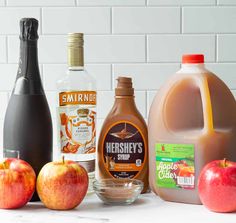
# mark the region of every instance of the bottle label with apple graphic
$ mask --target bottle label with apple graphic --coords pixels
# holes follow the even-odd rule
[[[194,144],[172,144],[158,143],[155,145],[156,163],[156,184],[158,187],[167,188],[190,189],[195,189],[195,179],[194,156]]]

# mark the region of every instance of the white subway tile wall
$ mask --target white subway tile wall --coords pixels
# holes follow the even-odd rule
[[[11,91],[13,87],[16,74],[19,54],[19,19],[23,17],[34,17],[40,20],[39,31],[40,35],[39,44],[39,58],[41,74],[52,115],[54,127],[54,144],[56,148],[56,109],[57,105],[56,80],[66,73],[67,46],[67,40],[66,36],[68,32],[85,32],[85,58],[87,70],[97,79],[98,99],[98,134],[105,117],[113,105],[114,98],[115,79],[120,75],[133,77],[137,105],[144,118],[147,119],[149,108],[157,91],[170,75],[179,69],[182,53],[204,53],[208,68],[217,74],[230,88],[236,97],[236,0],[32,0],[0,0],[0,71],[3,77],[0,83],[0,147],[2,143],[2,133],[4,116]]]
[[[6,63],[7,61],[7,40],[5,36],[0,36],[0,63]]]
[[[97,79],[97,90],[112,90],[111,85],[112,81],[111,74],[111,65],[109,64],[86,64],[86,69],[93,77]],[[44,83],[44,89],[47,91],[56,91],[56,84],[57,80],[63,77],[66,73],[67,69],[67,65],[65,64],[45,64],[43,65]],[[99,77],[101,78],[96,78]]]
[[[136,90],[155,90],[160,88],[161,86],[167,79],[169,77],[181,67],[178,63],[174,64],[170,64],[144,63],[138,63],[136,64],[114,64],[113,67],[113,76],[114,74],[113,86],[115,86],[116,82],[116,78],[120,75],[127,75],[133,78],[133,82]]]
[[[223,35],[218,35],[217,38],[217,49],[218,51],[217,56],[217,61],[220,62],[235,62],[236,58],[236,35],[234,34],[227,34]],[[235,15],[236,17],[236,14]]]
[[[62,34],[67,33],[74,32],[74,30],[79,30],[79,32],[89,33],[96,34],[109,34],[111,30],[110,19],[110,8],[106,7],[67,7],[69,8],[62,7],[54,8],[53,6],[49,8],[42,8],[42,32],[46,34]]]
[[[218,4],[221,5],[236,5],[236,1],[234,0],[218,0]]]
[[[75,0],[32,0],[34,1],[30,0],[6,0],[7,6],[30,6],[28,7],[35,6],[40,6],[38,7],[45,6],[74,6],[75,4]]]
[[[186,5],[186,6],[190,5],[191,7],[191,5],[195,6],[200,5],[214,5],[216,4],[216,0],[147,0],[149,6],[150,5],[167,6],[178,5],[176,6],[181,6]]]
[[[146,0],[77,0],[77,4],[80,6],[84,5],[87,6],[141,6],[145,6],[146,2]]]
[[[205,60],[211,62],[215,62],[215,43],[216,39],[214,35],[204,35],[200,34],[196,35],[185,35],[187,34],[179,35],[167,35],[163,34],[161,35],[149,35],[147,38],[148,41],[147,46],[147,52],[148,62],[180,62],[181,58],[184,53],[203,53],[205,56]]]
[[[183,20],[183,33],[231,33],[236,32],[236,25],[235,27],[236,19],[236,7],[225,6],[219,7],[221,6],[211,7],[189,7],[183,8],[182,14]]]
[[[143,34],[154,33],[180,33],[180,7],[170,7],[166,8],[156,7],[114,7],[112,10],[113,19],[112,17],[112,30],[114,34],[125,34],[129,33],[136,34],[145,33]]]
[[[33,7],[29,7],[25,8],[21,7],[16,8],[10,7],[1,7],[0,10],[0,28],[1,26],[0,34],[7,34],[5,35],[12,34],[18,34],[19,32],[19,20],[23,17],[33,17],[37,19],[40,19],[40,8]],[[39,28],[39,34],[41,30]]]

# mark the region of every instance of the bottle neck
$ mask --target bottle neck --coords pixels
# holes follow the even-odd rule
[[[114,107],[112,108],[118,109],[120,111],[124,111],[126,113],[130,113],[137,110],[136,104],[135,103],[134,96],[117,96],[116,94],[115,99]]]
[[[39,68],[38,63],[38,58],[37,41],[25,41],[21,40],[20,43],[20,53],[19,66],[17,74],[17,78],[19,77],[23,77],[28,79],[31,80],[37,81],[41,81],[40,76]]]
[[[181,67],[201,67],[199,68],[203,67],[204,69],[205,65],[204,63],[183,63],[182,62]]]
[[[39,68],[38,61],[37,41],[29,41],[21,40],[20,43],[20,54],[19,65],[14,90],[14,94],[44,94],[43,88],[42,86]]]
[[[70,66],[67,68],[71,71],[84,71],[84,66]]]
[[[81,47],[79,46],[80,47],[75,46],[71,45],[73,46],[68,46],[68,66],[70,70],[83,70],[84,68],[84,50],[82,46]]]
[[[204,73],[209,72],[205,67],[204,63],[195,63],[189,64],[185,63],[187,64],[183,64],[182,63],[181,68],[177,73],[187,73],[191,74],[198,73]]]

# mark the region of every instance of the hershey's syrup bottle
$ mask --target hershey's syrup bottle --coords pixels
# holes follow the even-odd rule
[[[15,83],[6,112],[4,124],[4,129],[3,144],[4,150],[19,150],[20,158],[31,164],[37,175],[43,166],[43,165],[52,160],[52,122],[49,108],[42,84],[39,71],[37,49],[38,31],[38,21],[33,18],[23,18],[20,22],[20,53],[19,66]],[[32,201],[36,201],[39,200],[37,193],[33,195]]]
[[[115,101],[111,110],[105,120],[102,127],[98,143],[98,169],[99,177],[103,179],[109,178],[118,179],[136,179],[141,180],[144,184],[143,193],[148,190],[148,139],[147,126],[144,119],[137,109],[134,98],[134,89],[132,83],[132,79],[128,77],[118,77],[117,82],[118,80],[117,86],[115,89]]]

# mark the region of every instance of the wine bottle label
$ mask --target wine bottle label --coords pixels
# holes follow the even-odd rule
[[[130,122],[126,121],[120,121],[111,126],[107,131],[105,135],[102,143],[103,153],[103,160],[105,167],[107,171],[112,177],[117,178],[136,178],[139,174],[143,168],[146,160],[147,154],[146,150],[147,146],[144,135],[138,127]]]
[[[94,162],[95,158],[96,138],[96,127],[95,129],[96,121],[96,91],[75,91],[73,92],[61,92],[59,95],[59,101],[60,105],[59,109],[60,131],[60,141],[61,151],[65,156],[65,158],[70,159],[76,161],[92,161],[92,163],[88,162],[83,164],[88,172],[93,172],[95,167]]]
[[[159,187],[166,188],[189,189],[194,189],[195,185],[194,181],[195,181],[194,155],[194,144],[172,144],[158,143],[155,145],[156,159],[156,185]]]

